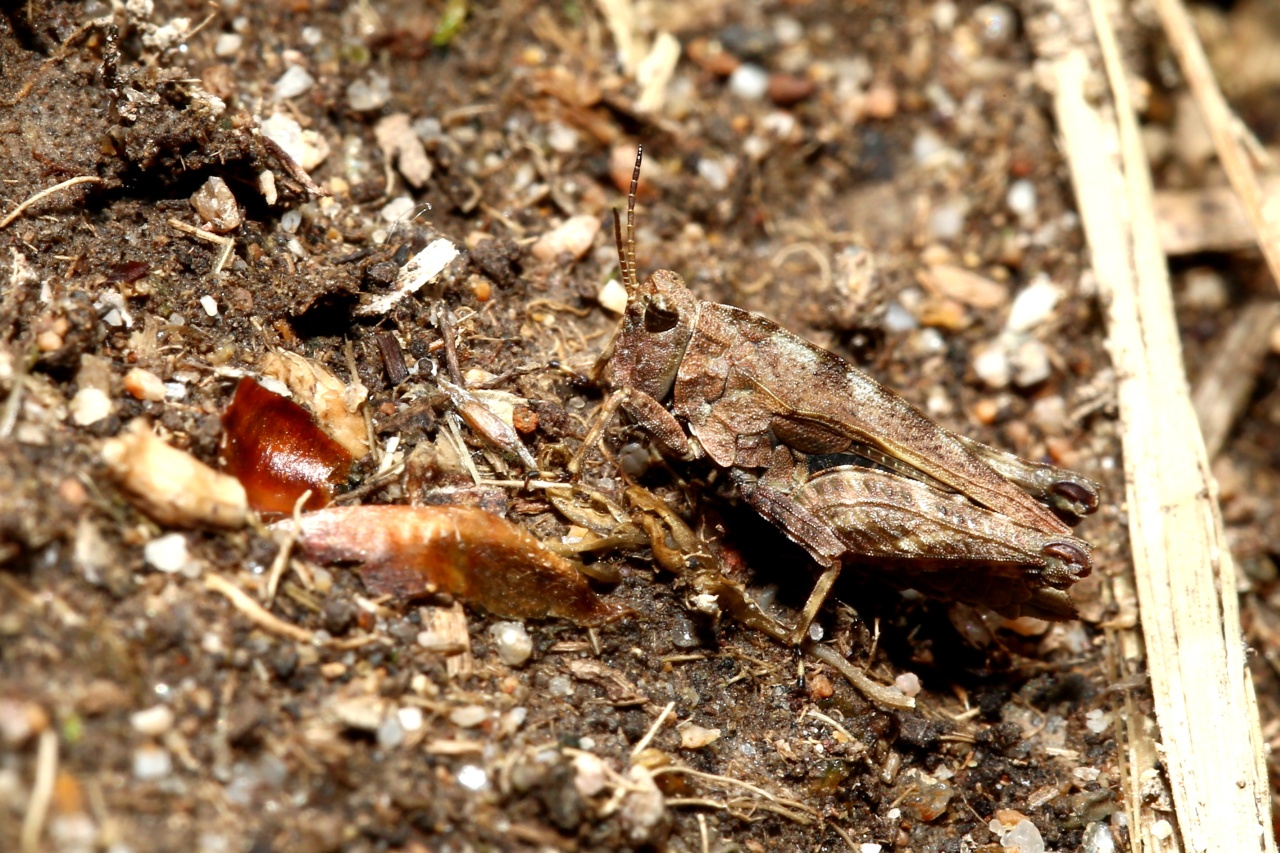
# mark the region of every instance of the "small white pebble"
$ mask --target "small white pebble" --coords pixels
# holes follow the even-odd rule
[[[437,118],[433,117],[424,117],[413,122],[412,128],[417,135],[424,141],[437,141],[443,137],[443,129],[441,121]]]
[[[499,728],[499,733],[504,736],[510,736],[517,732],[524,723],[528,715],[528,709],[523,706],[517,706],[504,713],[500,719]]]
[[[1152,824],[1151,830],[1152,835],[1162,841],[1168,839],[1173,833],[1173,829],[1171,823],[1165,819],[1161,819]]]
[[[260,122],[260,128],[263,134],[280,146],[291,159],[300,163],[303,155],[302,128],[298,122],[284,113],[275,113]]]
[[[946,150],[946,145],[942,138],[934,131],[926,129],[919,132],[912,142],[912,157],[918,163],[923,164],[932,160]]]
[[[610,279],[600,290],[597,295],[597,300],[603,308],[615,314],[621,314],[625,312],[627,301],[627,292],[625,286],[617,279]]]
[[[304,130],[298,122],[284,113],[276,113],[261,122],[260,126],[262,133],[278,145],[293,160],[305,170],[313,169],[325,160],[330,152],[328,144],[320,133],[314,130]]]
[[[191,205],[209,229],[218,233],[225,233],[238,227],[243,219],[234,195],[223,178],[212,176],[190,198]]]
[[[291,99],[305,93],[314,85],[315,79],[306,69],[298,65],[291,65],[276,82],[274,88],[274,97],[276,101]]]
[[[424,722],[424,716],[422,710],[415,706],[407,706],[397,709],[396,716],[402,729],[406,732],[410,733],[418,731],[422,729]]]
[[[152,745],[139,746],[134,752],[132,771],[135,778],[143,782],[159,780],[169,776],[173,769],[172,760],[169,752],[164,748]]]
[[[960,236],[963,230],[968,210],[968,204],[963,198],[957,198],[942,203],[934,207],[931,211],[928,224],[930,236],[935,240],[944,241],[952,240]]]
[[[281,216],[279,223],[281,230],[287,233],[291,234],[295,233],[300,226],[302,221],[302,216],[301,211],[294,209],[290,209]]]
[[[259,191],[268,205],[275,205],[278,198],[278,194],[274,174],[270,169],[263,169],[258,176],[258,185]]]
[[[390,101],[391,93],[389,77],[373,71],[366,79],[358,79],[349,85],[346,92],[347,104],[353,110],[359,112],[367,112],[379,109]]]
[[[1012,368],[1007,350],[1000,341],[991,341],[974,348],[973,367],[975,372],[982,381],[991,388],[998,389],[1007,387],[1012,377]]]
[[[387,223],[394,223],[412,213],[416,203],[411,197],[404,195],[392,199],[380,210],[379,215],[382,220]]]
[[[916,697],[921,691],[921,683],[919,677],[915,673],[907,672],[898,675],[895,679],[895,685],[902,693],[908,697]]]
[[[1047,347],[1041,342],[1033,338],[1025,338],[1013,347],[1009,355],[1009,360],[1014,372],[1013,377],[1014,384],[1021,388],[1026,388],[1036,385],[1045,380],[1051,375],[1052,369]]]
[[[932,5],[932,17],[935,28],[940,32],[948,32],[954,27],[958,17],[958,10],[955,4],[949,0],[940,0]]]
[[[190,559],[186,540],[183,534],[174,532],[160,536],[147,542],[143,549],[144,561],[153,568],[166,573],[175,573],[180,571],[186,566]]]
[[[570,679],[567,676],[559,675],[549,679],[547,690],[550,695],[560,697],[565,697],[570,695],[574,692],[574,688]]]
[[[1219,311],[1225,309],[1230,302],[1230,295],[1227,283],[1223,275],[1216,270],[1205,267],[1196,267],[1186,271],[1183,276],[1180,301],[1187,307],[1207,311]]]
[[[73,422],[80,426],[87,426],[108,417],[112,413],[113,405],[111,399],[103,390],[92,387],[86,387],[79,389],[67,406]]]
[[[547,143],[553,150],[563,154],[570,154],[577,150],[579,143],[579,136],[577,131],[558,121],[552,121],[548,127],[547,138]]]
[[[1047,276],[1037,276],[1032,282],[1015,296],[1006,325],[1007,329],[1018,332],[1030,331],[1049,319],[1062,296],[1062,290],[1049,280]]]
[[[600,220],[597,216],[579,215],[571,217],[558,227],[540,237],[532,246],[531,251],[536,258],[545,262],[552,261],[563,252],[580,259],[591,247],[600,228]]]
[[[1060,435],[1066,432],[1068,424],[1068,417],[1066,403],[1061,395],[1051,395],[1037,399],[1033,404],[1031,412],[1031,420],[1038,425],[1046,435]]]
[[[767,91],[769,78],[768,73],[760,66],[749,63],[743,63],[733,71],[728,79],[728,87],[731,93],[745,100],[757,101],[763,99]]]
[[[175,381],[165,382],[165,395],[167,399],[174,400],[181,400],[185,398],[187,393],[187,389],[184,383]]]
[[[301,39],[304,44],[313,47],[319,45],[323,39],[323,31],[320,27],[314,26],[307,26],[302,29],[300,33]]]
[[[206,314],[210,317],[217,317],[219,308],[216,299],[212,296],[207,294],[199,298],[200,303]]]
[[[1081,853],[1115,853],[1116,849],[1115,841],[1110,828],[1105,823],[1094,822],[1087,825],[1084,831],[1080,849]]]
[[[155,737],[163,734],[170,730],[174,722],[174,715],[171,709],[165,705],[156,705],[149,708],[133,713],[130,718],[130,723],[135,730],[142,734]]]
[[[778,15],[772,22],[774,35],[778,42],[785,45],[795,44],[804,37],[804,28],[800,21],[787,15]]]
[[[528,661],[532,653],[533,643],[524,625],[518,622],[505,621],[496,623],[491,627],[489,632],[501,661],[508,666],[520,666]]]
[[[404,740],[404,730],[396,716],[389,716],[380,723],[376,732],[376,739],[379,747],[385,750],[391,750],[400,746]]]
[[[974,12],[973,19],[979,30],[979,34],[984,42],[994,45],[1002,45],[1010,41],[1015,37],[1018,25],[1017,16],[1013,9],[1003,3],[989,3],[981,6]]]
[[[573,761],[575,772],[574,784],[579,794],[585,797],[592,797],[604,790],[607,782],[607,770],[605,764],[598,756],[585,752],[575,754]]]
[[[47,827],[50,849],[62,853],[95,853],[98,849],[98,827],[92,818],[82,810],[68,813],[55,813],[50,816]]]
[[[220,58],[228,58],[233,57],[240,52],[244,38],[240,34],[234,33],[224,33],[219,35],[215,42],[214,49],[215,55]]]
[[[1096,734],[1104,732],[1110,727],[1110,719],[1108,713],[1101,709],[1092,709],[1085,714],[1085,724],[1087,729],[1091,732]]]
[[[882,323],[886,332],[901,333],[909,331],[918,327],[919,323],[916,317],[899,302],[895,300],[888,303]]]
[[[479,705],[466,705],[453,709],[448,716],[453,724],[462,728],[471,728],[479,725],[489,719],[491,715],[488,709]]]
[[[1085,782],[1094,782],[1098,780],[1101,774],[1099,769],[1094,767],[1081,767],[1072,768],[1072,775]]]
[[[1001,836],[1001,843],[1009,853],[1045,853],[1045,845],[1042,837],[1037,827],[1030,820],[1023,818]]]
[[[718,739],[722,733],[720,729],[704,727],[690,723],[680,728],[681,742],[681,749],[698,749],[708,745]]]
[[[860,853],[881,853],[882,849],[882,845],[875,843],[860,843],[858,849]]]
[[[1020,219],[1026,221],[1033,221],[1037,210],[1037,193],[1034,185],[1030,180],[1022,179],[1013,182],[1008,189],[1006,197],[1006,206]]]
[[[479,791],[485,788],[488,782],[486,771],[481,767],[474,765],[465,765],[458,770],[457,777],[459,784],[468,789],[474,791]]]
[[[732,175],[732,162],[726,162],[724,158],[710,157],[700,157],[697,164],[697,174],[704,179],[713,191],[722,192],[728,188]]]

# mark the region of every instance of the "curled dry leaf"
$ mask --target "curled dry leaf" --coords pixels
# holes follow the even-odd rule
[[[561,617],[582,625],[597,625],[617,619],[627,612],[626,608],[601,598],[592,590],[576,564],[547,550],[535,537],[510,522],[478,509],[466,507],[355,506],[330,508],[302,516],[298,544],[308,557],[323,562],[357,562],[363,580],[373,593],[405,597],[445,592],[500,616],[515,619]]]
[[[278,379],[286,384],[290,390],[316,417],[320,427],[348,450],[354,458],[361,459],[369,453],[368,432],[364,419],[359,410],[367,396],[367,389],[358,381],[348,386],[323,365],[290,352],[271,352],[264,357],[261,364],[263,374]]]
[[[112,476],[138,508],[161,524],[184,527],[208,527],[237,528],[245,523],[247,508],[246,490],[235,478],[219,473],[184,451],[170,446],[154,434],[146,420],[134,420],[119,436],[105,441],[100,452]]]
[[[345,483],[353,460],[348,449],[324,432],[306,410],[291,400],[266,389],[249,376],[239,382],[232,401],[222,415],[223,433],[220,449],[220,463],[224,471],[238,479],[247,493],[249,503],[257,512],[289,514],[302,494],[309,489],[313,493],[304,505],[304,509],[319,509],[331,501],[337,488]]]

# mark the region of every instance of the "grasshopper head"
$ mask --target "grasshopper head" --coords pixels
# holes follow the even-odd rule
[[[670,392],[693,331],[699,302],[686,287],[678,274],[668,270],[658,270],[642,284],[629,287],[628,303],[617,337],[611,366],[613,385],[642,391],[658,400],[663,400]]]
[[[660,401],[670,393],[696,321],[699,304],[678,274],[668,270],[658,270],[641,284],[636,273],[634,228],[635,206],[643,148],[638,148],[628,199],[626,237],[625,244],[619,214],[613,211],[621,277],[628,294],[626,310],[613,342],[609,368],[613,385],[643,392]]]

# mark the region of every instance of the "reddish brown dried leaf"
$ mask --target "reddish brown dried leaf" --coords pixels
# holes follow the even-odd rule
[[[265,389],[252,378],[246,377],[240,381],[232,402],[222,416],[224,432],[220,449],[220,459],[223,469],[237,478],[245,488],[251,506],[260,513],[291,514],[298,498],[309,488],[313,493],[303,508],[319,509],[331,501],[336,489],[346,482],[352,462],[351,453],[321,429],[307,411],[289,399]]]
[[[502,617],[523,619],[556,616],[584,625],[597,625],[617,619],[628,610],[598,597],[574,563],[547,550],[533,535],[499,517],[471,507],[374,506],[334,507],[302,516],[299,543],[306,556],[322,562],[358,562],[362,579],[372,592],[407,597],[438,592],[448,593]]]

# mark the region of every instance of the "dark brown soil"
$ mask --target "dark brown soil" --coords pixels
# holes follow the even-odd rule
[[[31,2],[0,15],[0,215],[45,188],[80,175],[98,179],[53,193],[0,230],[0,391],[17,406],[0,452],[0,846],[18,851],[44,742],[57,745],[55,783],[39,850],[671,850],[1000,849],[993,821],[1031,820],[1048,850],[1076,850],[1108,831],[1127,850],[1101,624],[1117,615],[1105,579],[1126,569],[1122,481],[1109,362],[1065,169],[1015,10],[963,3],[825,2],[638,4],[637,36],[670,31],[685,50],[657,111],[637,107],[642,86],[619,70],[613,36],[598,6],[585,3],[227,3],[158,2],[149,15],[92,3]],[[557,620],[528,622],[534,654],[519,667],[502,663],[485,613],[465,609],[470,654],[447,659],[417,640],[448,602],[374,602],[356,574],[334,567],[310,584],[289,573],[271,610],[283,620],[347,643],[311,645],[265,630],[205,585],[216,574],[255,594],[278,546],[264,528],[185,531],[189,568],[165,574],[144,562],[143,545],[163,534],[106,475],[100,443],[144,416],[173,444],[216,466],[223,408],[270,347],[298,353],[368,387],[375,435],[402,455],[437,440],[448,410],[431,377],[445,363],[433,312],[443,304],[455,318],[461,370],[485,370],[539,415],[527,443],[548,479],[562,479],[602,392],[581,383],[617,322],[596,300],[617,265],[607,211],[623,202],[636,142],[647,150],[637,244],[638,270],[676,269],[700,298],[750,308],[867,369],[948,427],[1000,447],[1078,470],[1106,484],[1104,507],[1077,530],[1095,546],[1095,574],[1073,589],[1083,620],[1017,634],[992,615],[899,593],[869,577],[846,576],[820,619],[826,638],[880,682],[922,683],[914,711],[878,708],[828,668],[732,620],[712,621],[692,608],[690,590],[640,547],[598,554],[623,580],[598,588],[637,615],[595,631]],[[638,482],[673,505],[721,562],[787,608],[805,600],[813,563],[746,507],[709,465],[653,461]],[[1229,458],[1262,480],[1249,512],[1231,517],[1267,618],[1266,591],[1274,586],[1275,392],[1263,392]],[[1048,369],[994,385],[976,365],[1002,338],[1014,295],[1043,279],[1061,296],[1020,339]],[[355,307],[388,290],[409,255],[442,236],[463,250],[440,278],[381,317],[357,317]],[[170,224],[200,224],[189,198],[213,176],[225,180],[243,213],[226,270],[214,271],[222,248]],[[415,190],[374,138],[380,118],[407,113],[434,169]],[[552,542],[571,531],[537,488],[505,487],[498,500],[511,520]],[[274,113],[291,118],[330,150],[306,177],[256,128]],[[618,448],[648,438],[616,423],[582,481],[622,502]],[[534,243],[574,214],[603,223],[589,251],[539,260]],[[393,387],[374,338],[393,330],[416,373]],[[79,426],[77,393],[107,376],[108,416]],[[137,366],[170,384],[164,401],[137,400],[122,381]],[[938,268],[967,268],[987,278],[987,298],[937,284]],[[294,65],[311,76],[305,91],[277,100],[276,82]],[[400,504],[420,497],[395,480],[363,501]],[[483,473],[519,479],[469,435]],[[681,747],[690,723],[720,733],[709,745]],[[1193,314],[1196,339],[1211,342],[1222,318]],[[384,219],[389,202],[405,195],[417,214]],[[356,87],[383,82],[390,93],[362,104]],[[1265,709],[1276,705],[1275,679],[1263,667]],[[177,18],[203,28],[188,38],[170,37]],[[675,710],[634,757],[668,702]],[[274,174],[277,199],[263,197],[262,173]],[[642,796],[652,770],[662,796]],[[858,275],[868,252],[879,273]],[[753,94],[752,68],[769,84]]]

